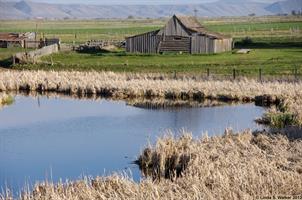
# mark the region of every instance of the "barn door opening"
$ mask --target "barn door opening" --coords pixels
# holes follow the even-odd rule
[[[177,36],[165,36],[162,41],[160,47],[159,52],[163,53],[164,52],[179,52],[190,53],[191,51],[191,42],[190,37],[179,36],[175,35]]]

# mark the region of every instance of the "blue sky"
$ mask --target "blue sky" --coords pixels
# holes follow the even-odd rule
[[[188,4],[192,3],[196,4],[201,3],[218,1],[216,0],[84,0],[86,1],[80,0],[32,0],[30,1],[41,2],[53,3],[68,4],[76,3],[79,4],[126,4],[153,4],[151,5],[158,4]],[[277,0],[252,0],[254,1],[261,2],[265,2],[269,3],[279,1]],[[19,1],[17,0],[7,0],[10,1]],[[237,1],[241,1],[243,0],[239,0]]]

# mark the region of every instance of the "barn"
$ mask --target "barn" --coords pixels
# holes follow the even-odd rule
[[[153,53],[176,52],[181,52],[193,54],[204,54],[219,53],[233,50],[232,49],[232,44],[233,42],[232,37],[209,31],[199,23],[195,17],[187,16],[178,16],[174,15],[167,23],[162,29],[157,30],[126,38],[126,51],[133,53]]]

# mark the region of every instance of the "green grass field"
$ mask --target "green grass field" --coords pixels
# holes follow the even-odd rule
[[[123,40],[125,37],[157,29],[163,26],[168,19],[143,19],[139,20],[55,20],[42,21],[40,20],[8,21],[0,20],[0,32],[20,32],[37,31],[40,36],[51,37],[57,37],[61,38],[62,42],[72,43],[74,41],[77,43],[82,43],[90,39],[103,40],[101,39]],[[251,36],[256,40],[273,42],[271,41],[279,41],[283,38],[281,41],[298,41],[302,42],[302,17],[255,17],[251,18],[247,17],[242,17],[240,18],[232,18],[200,19],[201,23],[210,30],[232,35],[237,40],[247,36]]]
[[[95,70],[100,71],[102,70],[120,72],[157,72],[170,73],[175,72],[188,73],[206,73],[209,68],[211,73],[220,74],[232,74],[233,69],[236,69],[240,75],[250,76],[257,75],[260,67],[264,75],[289,75],[293,74],[294,69],[297,68],[298,72],[302,72],[302,48],[284,48],[282,49],[255,49],[249,54],[234,54],[230,52],[213,55],[179,55],[175,54],[157,55],[141,55],[127,54],[123,52],[110,53],[82,54],[74,52],[54,54],[54,55],[42,58],[44,64],[34,65],[23,65],[15,66],[15,69],[28,69],[59,70],[79,70],[83,71],[88,70]]]
[[[214,55],[179,55],[175,54],[159,55],[139,55],[127,54],[122,51],[110,53],[99,53],[89,54],[73,52],[64,52],[43,58],[42,63],[34,65],[18,65],[14,67],[15,69],[78,70],[107,70],[121,72],[164,72],[205,73],[209,67],[211,73],[222,74],[231,74],[234,68],[241,75],[256,75],[261,67],[263,74],[272,75],[289,75],[297,68],[299,73],[302,72],[302,17],[295,17],[291,16],[283,17],[276,17],[243,17],[231,18],[199,19],[207,28],[213,31],[231,35],[237,42],[246,37],[252,38],[253,43],[243,45],[244,48],[251,48],[255,49],[249,54],[245,55],[232,54],[232,52]],[[144,19],[139,20],[73,20],[41,21],[28,20],[20,21],[0,21],[0,32],[16,32],[37,31],[41,36],[52,37],[60,37],[63,43],[82,43],[88,40],[94,39],[99,40],[122,40],[128,36],[145,32],[160,28],[164,25],[167,19]],[[8,58],[21,49],[0,49],[0,66],[6,66],[8,63]],[[237,47],[242,47],[242,43],[237,43]]]

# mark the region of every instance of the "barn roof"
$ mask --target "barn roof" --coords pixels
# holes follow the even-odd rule
[[[194,17],[190,16],[174,15],[172,18],[176,19],[181,26],[190,34],[188,35],[196,34],[205,35],[215,39],[228,39],[232,37],[225,35],[207,30],[204,26],[202,26],[198,20]],[[155,34],[160,34],[161,32],[164,28],[163,28],[156,30],[145,33],[140,34],[128,37],[125,38],[131,38],[147,34],[152,34],[157,35]]]
[[[19,34],[15,33],[0,33],[0,41],[15,42],[21,41],[25,39],[27,37],[21,36]]]
[[[230,37],[219,33],[213,32],[212,32],[208,30],[203,26],[202,26],[196,18],[191,16],[185,16],[175,15],[172,17],[174,17],[188,30],[191,34],[194,33],[198,33],[206,35],[219,39],[230,38]]]
[[[130,36],[125,38],[131,38],[143,35],[147,34],[151,34],[154,35],[159,34],[157,33],[161,30],[159,29],[156,30],[147,32],[136,35]]]

